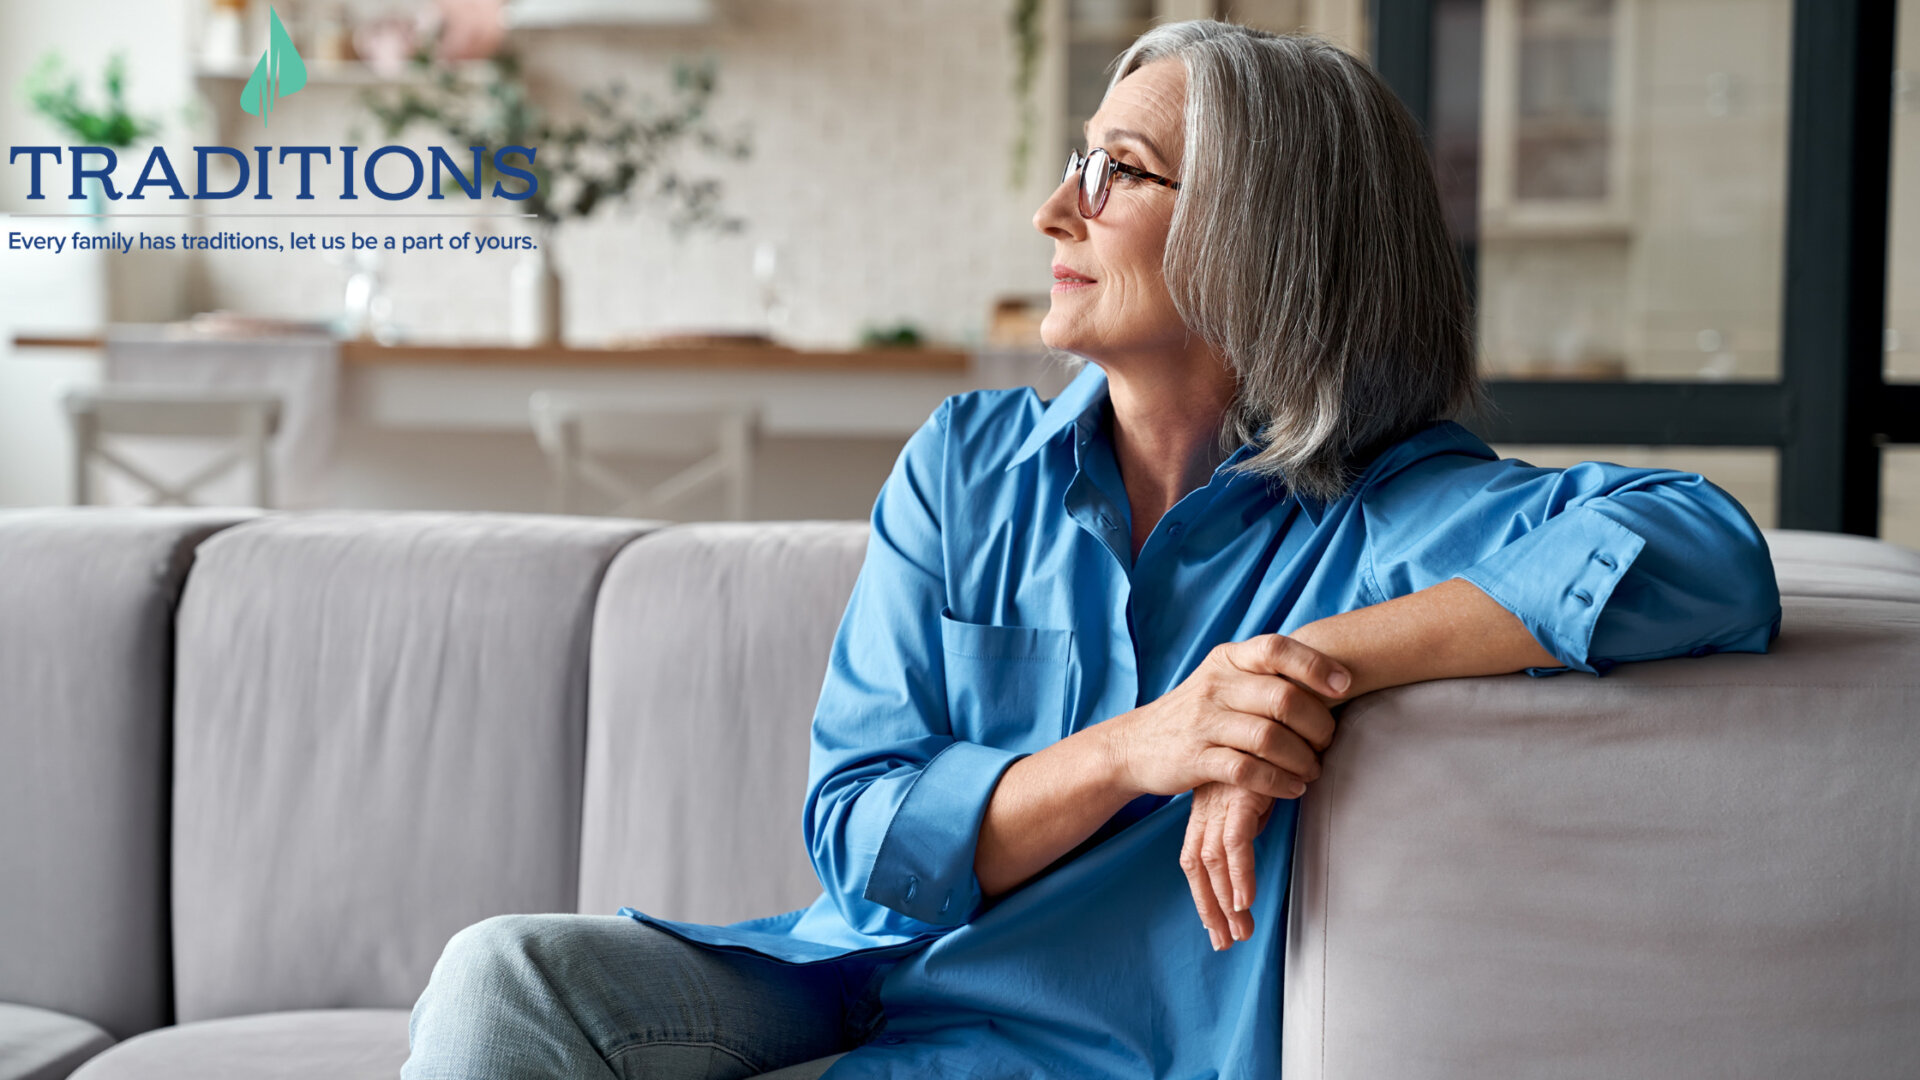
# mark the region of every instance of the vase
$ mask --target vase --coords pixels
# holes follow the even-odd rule
[[[509,338],[513,344],[525,346],[558,345],[561,340],[563,290],[553,247],[553,238],[558,231],[552,224],[542,223],[534,232],[535,248],[519,255],[511,271],[509,281]]]

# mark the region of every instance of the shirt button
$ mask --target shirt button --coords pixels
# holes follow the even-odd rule
[[[1178,536],[1184,531],[1184,527],[1180,522],[1175,522],[1170,525],[1168,532],[1172,536]]]
[[[938,911],[943,914],[947,912],[951,904],[952,895],[950,891],[944,899]]]
[[[913,900],[917,892],[918,878],[910,876],[909,878],[905,896],[908,901]]]
[[[904,1041],[902,1037],[895,1035],[884,1035],[880,1037],[879,1041],[885,1044],[894,1045],[900,1044]]]
[[[1574,589],[1570,595],[1586,604],[1591,604],[1592,600],[1592,596],[1586,589]]]

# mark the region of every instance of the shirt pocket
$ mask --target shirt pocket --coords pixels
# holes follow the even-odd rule
[[[960,621],[943,609],[941,619],[947,705],[955,737],[1003,749],[1032,752],[1051,744],[1064,736],[1068,682],[1071,670],[1072,630],[1020,626],[986,625]]]

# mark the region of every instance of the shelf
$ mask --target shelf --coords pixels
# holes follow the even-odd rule
[[[341,340],[341,363],[352,366],[426,365],[464,367],[556,367],[781,371],[786,372],[844,372],[878,374],[966,374],[973,366],[970,352],[952,347],[868,348],[845,350],[805,350],[770,344],[575,346],[516,346],[493,343],[458,343],[436,342],[381,344],[369,340]],[[99,350],[106,345],[100,334],[44,334],[16,333],[11,340],[15,349]]]

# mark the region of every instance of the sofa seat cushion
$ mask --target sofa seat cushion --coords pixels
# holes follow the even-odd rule
[[[409,1054],[409,1009],[338,1009],[283,1012],[188,1023],[140,1035],[91,1060],[72,1080],[393,1080]],[[761,1075],[772,1080],[814,1080],[842,1055],[835,1054]],[[67,1071],[13,1073],[0,1066],[0,1080],[60,1080]],[[82,1055],[67,1060],[67,1069],[112,1041],[95,1029],[102,1042]],[[0,1025],[6,1025],[9,1006],[0,1006]],[[0,1050],[6,1047],[4,1026],[0,1026]]]
[[[85,1020],[49,1010],[0,1002],[0,1080],[63,1080],[79,1065],[113,1044],[113,1039],[99,1027]]]
[[[125,1041],[73,1074],[73,1080],[393,1080],[408,1055],[409,1009],[338,1009],[281,1012],[188,1023],[152,1031]]]

